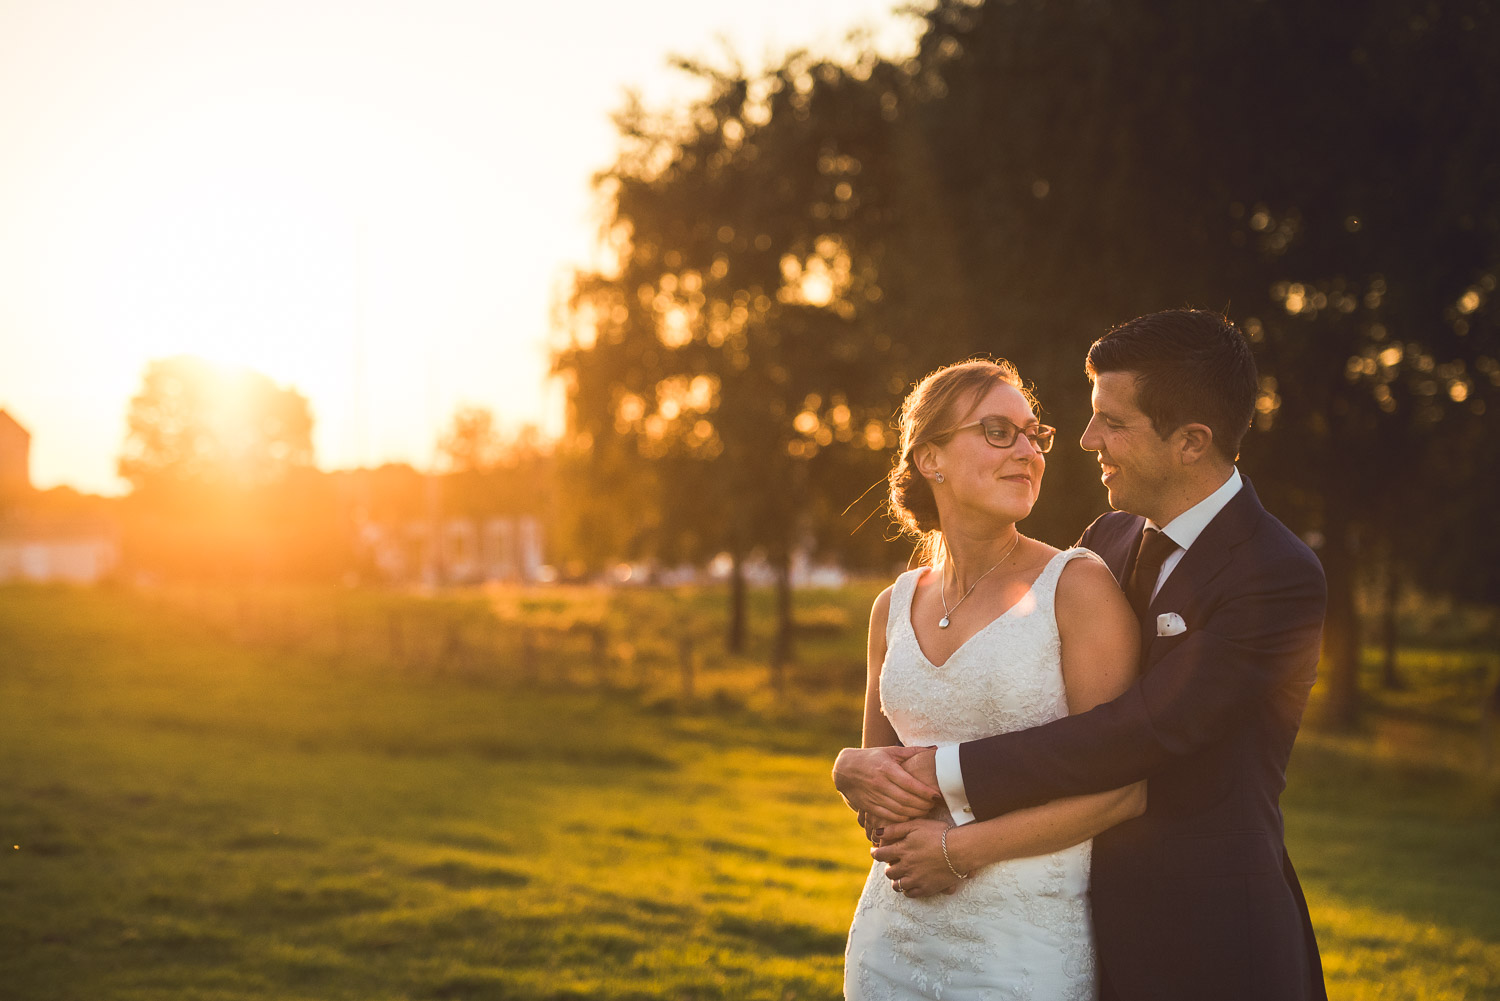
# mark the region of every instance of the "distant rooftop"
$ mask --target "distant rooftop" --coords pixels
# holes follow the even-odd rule
[[[29,493],[31,489],[29,466],[30,433],[5,410],[0,409],[0,497],[12,497]]]
[[[30,432],[5,410],[0,407],[0,434],[13,435],[17,432],[29,439]]]

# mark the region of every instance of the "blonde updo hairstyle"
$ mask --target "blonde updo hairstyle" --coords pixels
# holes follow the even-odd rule
[[[900,530],[917,541],[915,560],[918,565],[935,565],[946,557],[940,518],[932,487],[918,469],[913,455],[916,446],[942,438],[982,397],[998,384],[1011,385],[1021,392],[1033,410],[1038,408],[1037,400],[1010,361],[977,358],[939,368],[921,379],[906,397],[899,414],[900,450],[889,474],[889,511]]]

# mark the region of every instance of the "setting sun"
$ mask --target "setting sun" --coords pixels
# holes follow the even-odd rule
[[[439,427],[462,403],[487,407],[511,430],[524,423],[560,430],[560,392],[545,383],[557,302],[574,268],[596,260],[597,209],[589,178],[614,157],[613,113],[629,84],[654,101],[682,92],[686,82],[666,69],[669,52],[712,54],[721,31],[751,63],[794,44],[836,45],[857,24],[879,23],[879,45],[897,51],[911,46],[913,22],[890,16],[885,0],[847,0],[810,12],[789,2],[750,8],[660,0],[653,5],[599,5],[560,37],[546,12],[468,0],[372,8],[344,2],[199,5],[164,0],[130,7],[17,4],[0,13],[0,243],[0,402],[33,430],[35,482],[117,493],[114,463],[124,437],[124,410],[150,360],[185,354],[257,371],[304,394],[312,404],[316,461],[326,469],[399,461],[430,465]]]

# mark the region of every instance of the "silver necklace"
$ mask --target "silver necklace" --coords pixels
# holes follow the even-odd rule
[[[982,580],[1005,562],[1019,543],[1021,535],[1018,531],[1016,537],[1000,560],[978,577],[950,609],[946,601],[946,573],[940,577],[942,601],[945,613],[939,623],[939,627],[945,629],[951,625],[951,616],[973,591]],[[957,573],[955,568],[955,579]]]

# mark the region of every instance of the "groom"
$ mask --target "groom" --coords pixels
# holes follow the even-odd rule
[[[1306,1001],[1326,998],[1319,956],[1302,891],[1284,847],[1279,799],[1288,760],[1315,673],[1326,594],[1321,566],[1312,552],[1266,510],[1234,464],[1258,391],[1249,344],[1223,316],[1203,311],[1179,310],[1146,315],[1113,329],[1090,347],[1086,367],[1093,384],[1093,414],[1080,444],[1097,453],[1111,507],[1079,540],[1109,563],[1142,623],[1143,658],[1140,682],[1115,701],[1047,725],[937,749],[883,748],[844,751],[835,767],[835,782],[850,804],[879,823],[909,819],[932,805],[920,793],[939,788],[957,822],[990,818],[1041,802],[1148,781],[1147,812],[1095,838],[1091,897],[1104,1001]]]

